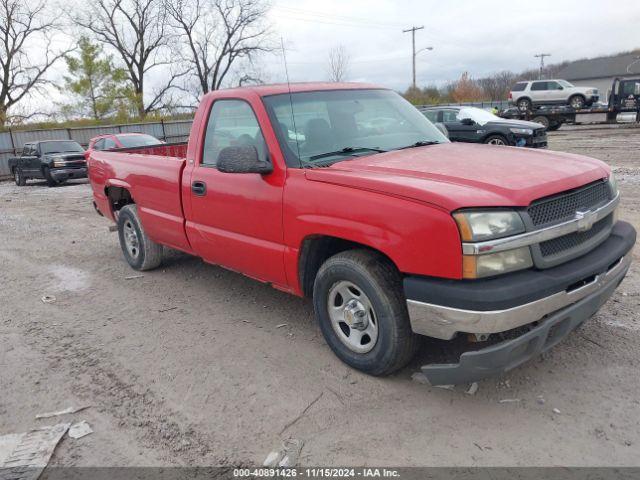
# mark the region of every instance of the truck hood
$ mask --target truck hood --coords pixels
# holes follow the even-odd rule
[[[610,169],[604,162],[587,157],[565,153],[509,147],[455,143],[446,143],[383,153],[342,161],[325,168],[309,169],[305,172],[307,179],[366,190],[432,204],[450,211],[466,207],[525,207],[536,199],[581,186],[609,175]]]

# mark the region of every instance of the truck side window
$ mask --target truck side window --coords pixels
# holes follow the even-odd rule
[[[103,148],[106,150],[112,149],[117,147],[117,146],[114,140],[109,138],[104,139],[104,143]]]
[[[266,145],[256,117],[250,105],[242,100],[223,99],[215,101],[210,113],[206,128],[202,164],[208,166],[216,166],[220,151],[224,148],[230,146],[255,146],[258,152],[259,160],[268,161]]]
[[[22,156],[29,156],[31,153],[31,146],[28,144],[27,144],[23,146]]]
[[[532,91],[539,91],[548,90],[547,86],[548,82],[544,81],[540,81],[538,82],[533,82],[531,88]]]

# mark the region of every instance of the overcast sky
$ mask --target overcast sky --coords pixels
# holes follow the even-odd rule
[[[371,82],[399,90],[405,90],[411,83],[411,35],[401,31],[412,26],[425,26],[416,35],[416,48],[434,47],[432,51],[424,51],[417,56],[417,85],[439,84],[456,79],[465,71],[475,78],[501,70],[519,71],[539,66],[533,55],[541,52],[553,54],[546,61],[550,63],[609,54],[640,48],[640,0],[620,0],[616,2],[601,0],[538,0],[534,1],[502,0],[421,0],[271,0],[269,19],[273,32],[273,40],[279,45],[281,36],[285,45],[290,82],[328,80],[328,52],[333,46],[344,45],[351,59],[347,80]],[[271,83],[286,81],[281,52],[264,56],[259,62],[259,68],[264,80]],[[52,101],[65,104],[65,93],[52,87],[45,95],[39,95],[24,102],[19,109],[53,111]],[[151,71],[145,81],[150,90],[160,87],[168,74],[168,67],[160,67]],[[79,34],[72,28],[56,40],[61,46],[74,44]],[[60,84],[65,73],[65,62],[58,62],[48,77]],[[83,0],[54,0],[64,9],[82,8]],[[34,56],[42,55],[40,42],[28,46]]]
[[[405,89],[411,83],[411,34],[401,31],[414,25],[426,27],[416,33],[417,49],[432,46],[433,50],[419,53],[417,64],[417,76],[419,86],[458,78],[465,70],[475,77],[501,70],[519,71],[539,66],[533,55],[541,52],[553,54],[544,61],[553,63],[640,48],[640,0],[622,0],[615,2],[599,0],[538,0],[534,2],[513,0],[457,0],[445,2],[438,0],[348,0],[274,0],[270,16],[277,33],[284,38],[291,81],[307,81],[327,78],[327,52],[333,45],[344,44],[351,57],[349,80],[369,81],[398,89]],[[285,81],[283,67],[275,62],[268,62],[271,81]]]

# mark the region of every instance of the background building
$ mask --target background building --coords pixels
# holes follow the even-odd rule
[[[569,63],[558,71],[553,77],[565,79],[578,86],[591,86],[599,89],[601,101],[607,101],[611,85],[614,78],[619,77],[632,76],[636,77],[640,75],[640,49],[635,51],[611,56],[607,56],[575,61]]]

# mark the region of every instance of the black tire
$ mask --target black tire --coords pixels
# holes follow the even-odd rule
[[[586,99],[584,96],[580,95],[574,95],[569,98],[569,105],[573,108],[577,110],[584,108],[586,104]]]
[[[546,128],[544,129],[549,129],[550,125],[550,121],[549,120],[546,116],[540,115],[531,119],[532,122],[537,123],[544,126]]]
[[[552,124],[546,129],[549,131],[555,131],[559,129],[562,125],[562,123],[554,123],[556,124]]]
[[[365,373],[378,376],[388,375],[403,367],[412,359],[419,347],[421,337],[412,332],[402,287],[402,279],[395,266],[380,254],[366,250],[350,250],[335,255],[327,260],[321,267],[314,282],[313,299],[315,314],[324,337],[333,352],[346,364]],[[375,320],[377,340],[370,350],[364,353],[357,353],[342,340],[334,328],[329,311],[330,294],[336,286],[346,282],[358,288],[370,303]]]
[[[152,241],[146,234],[137,213],[137,207],[134,203],[123,207],[119,212],[117,224],[120,244],[125,258],[131,267],[136,270],[143,271],[150,270],[158,267],[162,263],[163,250],[163,246]],[[135,239],[130,236],[135,234]]]
[[[16,167],[13,172],[14,176],[14,180],[17,186],[25,186],[26,184],[26,179],[23,174],[21,169],[17,167]]]
[[[484,139],[483,143],[488,144],[490,144],[500,146],[508,146],[510,145],[507,139],[503,135],[496,134],[492,135],[491,135]]]
[[[43,175],[48,187],[54,187],[60,184],[51,176],[50,169],[48,166],[44,166],[43,169]]]
[[[530,99],[528,98],[522,98],[517,101],[517,106],[520,111],[525,112],[532,110],[532,103]]]

